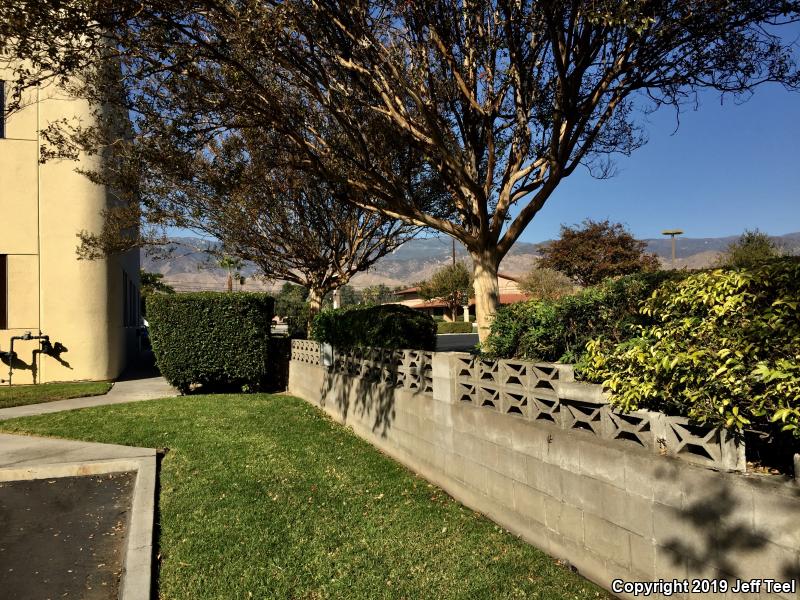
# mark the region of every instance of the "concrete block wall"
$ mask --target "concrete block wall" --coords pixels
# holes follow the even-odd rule
[[[289,392],[325,409],[333,418],[352,427],[356,433],[463,502],[552,555],[573,565],[582,575],[611,590],[613,580],[644,581],[725,577],[731,586],[738,579],[772,579],[797,582],[800,571],[800,487],[794,482],[768,477],[719,472],[657,454],[631,443],[601,439],[587,432],[562,429],[552,424],[532,421],[458,400],[451,355],[432,355],[432,393],[410,391],[331,371],[324,367],[293,360],[290,366]],[[673,593],[672,598],[738,598],[737,593]],[[749,598],[798,598],[797,593],[767,593],[762,585],[760,592],[740,595]]]

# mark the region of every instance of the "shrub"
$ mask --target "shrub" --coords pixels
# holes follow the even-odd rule
[[[473,333],[473,327],[471,323],[462,321],[458,322],[443,322],[438,322],[438,333],[441,334],[464,333]]]
[[[727,266],[736,268],[745,267],[752,267],[762,262],[779,257],[783,251],[767,234],[756,230],[746,230],[738,240],[732,242],[720,256],[718,262],[721,267]]]
[[[203,292],[198,293],[151,295],[147,302],[151,339],[157,365],[166,379],[185,394],[193,383],[213,388],[234,386],[258,390],[268,379],[268,347],[274,303],[272,297],[256,293],[223,293]]]
[[[607,280],[599,285],[586,288],[573,295],[554,300],[535,300],[513,304],[499,310],[492,324],[490,335],[484,346],[484,352],[493,357],[568,362],[579,362],[585,352],[587,342],[594,337],[601,336],[619,342],[635,334],[634,326],[642,322],[644,316],[638,313],[639,305],[665,280],[684,276],[679,272],[640,273]]]
[[[664,284],[642,307],[641,312],[650,321],[639,327],[637,337],[621,344],[604,337],[590,343],[586,372],[594,381],[602,381],[612,393],[612,402],[624,410],[650,408],[689,417],[695,422],[724,427],[736,431],[747,428],[770,429],[770,421],[776,421],[779,427],[797,433],[800,422],[800,309],[800,260],[782,259],[747,269],[726,270],[720,269],[695,274],[683,280]]]
[[[562,225],[560,237],[541,249],[542,257],[537,266],[553,269],[562,273],[584,286],[597,284],[609,277],[624,275],[645,271],[656,271],[659,267],[659,260],[654,254],[646,253],[646,243],[635,239],[622,224],[586,219],[581,226],[570,227]]]
[[[315,317],[312,330],[312,338],[318,341],[330,343],[334,347],[344,348],[361,347],[378,347],[394,349],[407,349],[434,350],[436,343],[436,325],[431,317],[421,312],[403,305],[388,304],[369,307],[354,307],[342,309],[322,311]]]
[[[556,300],[562,297],[575,293],[576,287],[570,279],[564,274],[552,269],[544,268],[534,268],[524,276],[520,283],[520,288],[533,299],[540,300]]]

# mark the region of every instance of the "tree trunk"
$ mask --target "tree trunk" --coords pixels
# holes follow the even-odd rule
[[[233,288],[233,280],[232,275],[229,271],[227,278],[227,290],[228,292],[232,292]]]
[[[473,261],[473,269],[476,312],[476,320],[478,328],[479,339],[482,344],[488,337],[492,321],[499,305],[499,293],[498,274],[499,260],[495,251],[491,250],[484,250],[470,253]]]
[[[309,305],[309,311],[307,327],[307,332],[309,336],[311,333],[314,317],[320,312],[324,293],[319,290],[309,286],[309,292],[307,300]]]

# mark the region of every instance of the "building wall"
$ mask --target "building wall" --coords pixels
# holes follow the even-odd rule
[[[452,358],[443,353],[433,353],[430,391],[421,385],[417,392],[377,383],[321,367],[317,349],[315,362],[310,350],[290,362],[289,392],[328,412],[334,419],[350,426],[354,432],[463,502],[610,590],[615,579],[627,581],[689,580],[716,579],[732,585],[737,578],[745,580],[770,578],[797,585],[800,568],[800,493],[798,483],[771,477],[719,472],[651,452],[628,442],[603,440],[586,431],[566,430],[549,423],[528,420],[457,400]],[[653,598],[798,598],[797,592],[767,594],[763,585],[758,593],[735,595],[728,593],[653,594]],[[632,593],[619,593],[620,597],[633,598]]]
[[[139,260],[137,251],[115,258],[94,261],[78,260],[76,252],[79,231],[99,232],[102,227],[102,210],[109,205],[110,197],[105,188],[94,184],[75,170],[78,165],[71,161],[50,161],[42,165],[38,161],[41,142],[39,132],[52,122],[65,117],[76,117],[84,123],[91,122],[92,114],[88,103],[63,97],[51,89],[41,89],[30,95],[24,109],[6,118],[5,138],[0,139],[0,253],[8,256],[8,302],[7,329],[0,330],[0,350],[8,351],[11,336],[23,335],[27,331],[49,335],[52,343],[60,342],[66,349],[58,358],[40,355],[38,340],[14,341],[17,355],[12,378],[14,384],[57,381],[112,379],[119,375],[136,343],[135,322],[126,327],[123,318],[123,269],[137,290],[139,286]],[[83,157],[79,165],[84,168],[99,167],[97,160]],[[8,365],[0,362],[0,379],[8,381]],[[0,80],[10,79],[0,69]]]

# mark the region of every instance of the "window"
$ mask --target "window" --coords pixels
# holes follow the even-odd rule
[[[140,316],[139,311],[139,305],[140,301],[138,288],[128,276],[127,272],[123,270],[122,274],[123,318],[123,327],[134,327],[138,325]]]
[[[128,324],[129,307],[128,303],[129,301],[128,288],[128,278],[127,273],[123,270],[122,292],[123,302],[123,326],[127,328]]]
[[[128,319],[127,326],[131,327],[136,325],[135,318],[135,287],[132,281],[129,280],[128,285]]]
[[[7,265],[7,255],[0,255],[0,330],[8,328],[8,295],[7,274],[8,270]]]
[[[5,138],[5,81],[0,80],[0,139]]]

